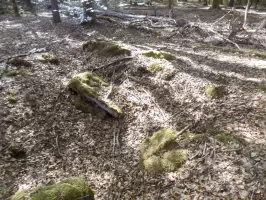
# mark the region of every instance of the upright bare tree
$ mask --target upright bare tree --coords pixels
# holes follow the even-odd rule
[[[12,5],[15,15],[15,16],[19,17],[20,16],[19,11],[16,0],[11,0]]]
[[[61,21],[59,10],[58,1],[56,0],[51,0],[51,5],[53,18],[53,22],[56,23],[60,23]]]
[[[213,0],[211,9],[220,9],[220,0]]]

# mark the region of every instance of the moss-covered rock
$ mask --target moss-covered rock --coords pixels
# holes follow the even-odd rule
[[[210,98],[221,98],[225,95],[226,95],[227,92],[226,91],[225,86],[217,86],[211,85],[209,86],[205,86],[204,91],[205,91],[205,95]]]
[[[131,51],[117,44],[112,43],[108,41],[96,40],[90,40],[86,42],[82,45],[83,50],[92,51],[97,51],[100,55],[107,56],[111,56],[126,55],[130,55],[131,53]]]
[[[9,64],[16,67],[32,67],[32,63],[26,60],[19,58],[14,58],[10,60],[9,59],[8,64]]]
[[[156,51],[148,51],[150,52],[146,52],[141,55],[143,55],[147,57],[151,57],[157,59],[164,59],[169,60],[167,61],[174,60],[175,58],[175,56],[169,53]]]
[[[177,169],[185,162],[186,158],[186,151],[182,150],[177,150],[178,144],[176,137],[177,131],[172,129],[161,129],[153,134],[150,138],[146,138],[142,143],[140,149],[141,162],[141,166],[145,169],[152,172],[169,171],[173,171]]]
[[[74,200],[78,199],[89,200],[94,200],[94,194],[93,190],[89,187],[85,179],[81,178],[70,178],[64,180],[57,184],[39,187],[32,191],[23,190],[16,193],[9,199],[12,200],[62,200],[60,199],[69,200]]]
[[[48,63],[56,65],[59,65],[60,61],[59,60],[56,56],[53,56],[48,54],[44,54],[37,57],[37,59],[38,61],[44,63]]]
[[[77,75],[73,77],[72,78],[68,83],[67,86],[72,90],[88,101],[89,101],[96,105],[100,108],[104,110],[108,113],[115,117],[119,117],[123,114],[122,109],[117,106],[111,102],[110,102],[104,98],[103,97],[103,93],[102,91],[104,87],[108,86],[108,83],[107,83],[101,78],[95,74],[89,72],[85,72]],[[79,106],[79,107],[88,111],[91,110],[83,104],[84,102],[81,104],[80,100],[75,103]]]

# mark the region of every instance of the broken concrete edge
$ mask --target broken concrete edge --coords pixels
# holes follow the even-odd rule
[[[108,102],[102,99],[101,100],[100,93],[101,87],[104,86],[104,87],[108,86],[108,83],[103,80],[102,78],[97,75],[90,72],[86,72],[73,76],[72,79],[68,82],[67,86],[81,96],[87,100],[91,102],[92,102],[115,118],[122,117],[123,113],[122,109],[116,105]]]

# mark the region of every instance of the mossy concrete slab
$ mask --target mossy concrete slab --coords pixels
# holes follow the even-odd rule
[[[86,200],[94,200],[94,193],[85,180],[86,179],[80,178],[71,178],[63,180],[59,183],[52,185],[45,186],[41,186],[37,188],[32,191],[26,190],[19,191],[13,195],[10,199],[11,200],[62,200],[60,199],[69,200],[81,199]]]
[[[131,55],[131,51],[125,48],[118,44],[113,43],[108,41],[100,40],[90,40],[85,42],[84,42],[82,46],[83,50],[88,51],[95,51],[101,55],[104,56],[112,56],[127,55]]]
[[[103,97],[104,91],[103,93],[104,87],[110,85],[106,82],[100,77],[90,72],[85,72],[83,73],[82,73],[72,77],[72,79],[68,82],[67,86],[72,90],[82,97],[87,101],[94,103],[98,107],[102,109],[114,117],[118,117],[122,116],[123,113],[121,108],[120,108],[109,100],[108,100]],[[79,102],[75,102],[80,104],[79,106],[83,108],[85,108],[84,104],[81,105],[79,100]]]

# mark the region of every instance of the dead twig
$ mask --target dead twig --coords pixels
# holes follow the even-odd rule
[[[56,145],[58,153],[60,157],[64,157],[63,156],[60,150],[59,143],[59,139],[58,141],[59,137],[59,134],[55,131],[56,136],[55,141],[56,139]]]
[[[181,135],[189,128],[190,128],[191,124],[189,125],[188,125],[176,134],[175,137],[176,138]]]
[[[156,106],[159,110],[161,114],[162,115],[164,120],[166,119],[166,118],[163,111],[162,111],[160,107],[151,96],[144,88],[141,89],[150,97],[152,101]]]
[[[221,34],[216,31],[212,30],[214,29],[208,28],[206,29],[208,30],[213,33],[214,33],[218,36],[230,43],[234,45],[239,49],[241,49],[238,44],[225,37],[225,36]]]

